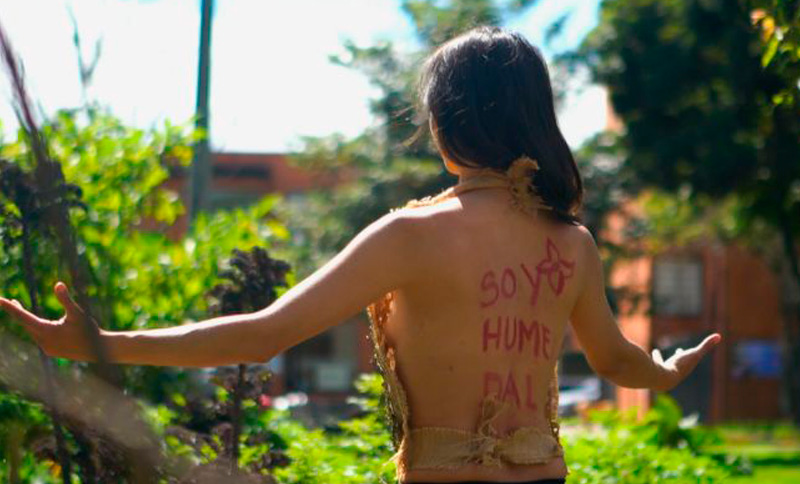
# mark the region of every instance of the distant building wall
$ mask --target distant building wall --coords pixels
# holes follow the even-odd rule
[[[780,354],[783,317],[780,304],[781,296],[776,277],[762,259],[741,247],[707,241],[688,247],[669,250],[655,256],[620,263],[611,273],[611,285],[628,289],[634,288],[638,305],[622,300],[619,323],[625,335],[648,351],[657,346],[668,358],[676,348],[694,345],[711,332],[721,332],[723,341],[686,381],[670,392],[688,413],[698,412],[705,421],[746,420],[771,420],[787,417],[781,406]],[[698,288],[701,303],[696,313],[690,307],[685,314],[673,314],[659,309],[657,291],[659,277],[663,279],[671,277],[678,279],[680,291],[689,286]],[[623,409],[638,407],[642,413],[649,407],[653,394],[649,391],[617,388],[617,405]],[[659,276],[659,267],[665,267],[664,261],[688,267],[700,267],[700,282],[694,281],[676,274]]]
[[[779,372],[772,377],[775,361],[771,353],[779,351],[782,334],[782,319],[779,285],[773,273],[762,260],[744,250],[734,246],[728,248],[726,255],[728,272],[727,282],[728,300],[728,348],[730,352],[727,359],[729,372],[727,390],[724,397],[728,405],[721,417],[725,419],[774,419],[782,416],[779,399],[781,381]]]

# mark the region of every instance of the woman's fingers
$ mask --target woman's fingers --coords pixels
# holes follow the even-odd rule
[[[673,357],[676,359],[676,365],[684,376],[688,375],[695,368],[702,358],[716,346],[721,340],[721,334],[715,333],[705,338],[700,344],[688,350],[678,349]]]
[[[674,372],[670,374],[671,384],[665,386],[666,389],[670,389],[677,385],[687,377],[696,367],[705,355],[711,351],[722,339],[721,334],[715,333],[705,338],[700,344],[687,350],[680,348],[676,349],[669,359],[665,361],[657,349],[652,350],[652,357],[654,362]]]
[[[691,359],[695,364],[721,341],[721,334],[715,333],[705,338],[700,344],[688,350],[684,350],[680,349],[676,352],[676,356],[682,356]]]
[[[664,364],[663,356],[658,348],[652,350],[652,358],[657,364],[662,365]]]
[[[80,307],[71,296],[65,283],[59,281],[55,284],[54,289],[55,294],[60,303],[64,308],[67,316],[67,320],[70,321],[74,320],[82,316],[83,312]]]
[[[27,329],[37,329],[43,324],[49,324],[49,322],[40,318],[34,314],[28,311],[17,301],[0,297],[0,309],[1,309],[10,315],[17,321],[24,325]]]
[[[699,353],[701,357],[707,353],[717,345],[721,341],[722,337],[719,333],[714,333],[705,338],[698,346],[693,349]]]
[[[28,311],[17,301],[0,297],[0,309],[4,310],[17,320],[25,324],[53,324],[53,322],[40,318]],[[67,286],[62,282],[57,282],[54,288],[55,295],[65,310],[68,321],[73,321],[83,316],[83,312],[78,304],[74,301],[69,293]]]

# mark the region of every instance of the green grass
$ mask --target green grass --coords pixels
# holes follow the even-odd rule
[[[788,446],[769,444],[748,444],[744,445],[727,445],[704,449],[705,453],[712,455],[732,455],[745,457],[755,465],[774,465],[795,466],[800,469],[800,446]]]
[[[719,432],[724,441],[728,444],[736,445],[739,444],[772,443],[777,445],[794,446],[800,447],[800,430],[791,424],[777,422],[779,423],[771,423],[749,424],[745,423],[737,424],[725,424],[714,426],[715,430]]]
[[[768,423],[759,425],[749,424],[731,424],[716,427],[725,443],[706,450],[711,455],[730,455],[743,457],[753,465],[753,475],[732,477],[724,482],[734,484],[754,484],[758,483],[781,484],[800,484],[800,431],[789,424],[775,424]]]
[[[726,483],[735,484],[754,484],[758,483],[781,484],[795,484],[800,483],[800,466],[757,466],[754,470],[753,474],[749,476],[744,476],[732,477],[726,481]]]

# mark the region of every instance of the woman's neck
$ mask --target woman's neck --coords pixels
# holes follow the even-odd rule
[[[471,183],[479,179],[492,178],[505,178],[502,173],[489,169],[473,169],[465,168],[458,172],[458,183],[459,185],[467,183]]]

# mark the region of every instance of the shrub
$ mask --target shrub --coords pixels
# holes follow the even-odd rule
[[[694,455],[688,448],[660,447],[648,442],[635,432],[622,428],[609,428],[606,432],[599,435],[582,434],[565,439],[565,451],[569,466],[570,472],[567,482],[571,484],[655,484],[665,482],[698,483],[710,483],[721,482],[728,476],[728,472],[710,457]]]
[[[379,403],[382,393],[381,376],[373,375],[361,375],[355,385],[362,397],[353,400],[363,411],[363,415],[341,423],[337,432],[310,431],[288,418],[286,413],[274,414],[275,420],[271,423],[276,433],[289,443],[287,453],[291,461],[289,466],[275,470],[275,477],[283,484],[323,484],[358,484],[395,482],[395,465],[389,461],[392,454],[390,434],[382,416]]]
[[[684,417],[680,408],[674,400],[666,396],[660,395],[651,409],[641,421],[637,420],[634,413],[611,411],[595,412],[589,419],[600,428],[593,432],[578,433],[565,439],[565,450],[570,469],[569,484],[611,483],[628,484],[671,482],[704,483],[721,482],[730,474],[730,468],[712,457],[700,454],[703,447],[720,441],[719,435],[711,429],[700,426],[695,416]]]
[[[597,414],[594,421],[601,426],[599,431],[587,431],[563,438],[569,470],[568,484],[656,484],[664,482],[707,483],[722,482],[730,473],[711,457],[695,454],[688,442],[697,443],[715,439],[713,432],[696,426],[693,420],[683,418],[678,407],[670,400],[660,399],[644,421],[637,423],[630,415],[614,411]],[[363,375],[356,385],[362,397],[355,400],[365,412],[362,416],[343,422],[335,433],[306,429],[290,419],[287,412],[272,412],[268,426],[290,444],[286,452],[292,461],[287,467],[275,470],[275,476],[281,484],[314,483],[351,484],[393,482],[395,467],[389,460],[393,452],[389,433],[381,412],[381,378],[377,375]]]

